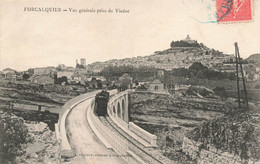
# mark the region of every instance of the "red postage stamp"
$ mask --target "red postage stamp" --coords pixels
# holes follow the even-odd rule
[[[218,22],[229,22],[244,21],[248,21],[252,20],[252,15],[251,0],[216,0],[216,2]]]

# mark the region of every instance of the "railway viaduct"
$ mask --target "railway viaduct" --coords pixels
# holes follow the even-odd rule
[[[120,92],[116,94],[113,94],[108,103],[108,113],[110,117],[117,117],[117,118],[122,120],[126,122],[127,124],[129,121],[129,115],[128,117],[129,112],[128,108],[129,100],[129,93],[134,92],[134,90],[125,90],[127,91]]]
[[[141,149],[150,148],[156,148],[157,137],[141,128],[129,121],[129,111],[128,107],[129,101],[129,94],[135,91],[133,90],[128,90],[121,92],[117,92],[117,90],[110,91],[110,98],[108,102],[107,110],[108,116],[104,118],[100,118],[94,114],[94,99],[96,94],[101,91],[96,91],[79,96],[72,99],[65,104],[62,108],[59,118],[59,122],[55,126],[56,135],[58,140],[60,144],[60,157],[65,156],[64,154],[69,154],[70,158],[74,156],[78,156],[82,155],[85,160],[89,160],[87,156],[83,153],[85,150],[92,151],[88,148],[82,148],[82,150],[76,150],[76,152],[81,152],[81,154],[75,153],[75,141],[78,140],[80,134],[72,134],[72,138],[68,137],[71,132],[74,131],[75,126],[70,131],[69,127],[69,120],[72,120],[71,124],[77,121],[82,121],[75,124],[80,124],[84,126],[88,125],[90,127],[85,130],[93,129],[92,130],[94,133],[91,132],[88,134],[95,135],[91,137],[97,137],[108,150],[112,150],[121,157],[127,163],[149,163],[161,163],[154,157]],[[81,136],[83,142],[87,142],[79,145],[80,148],[84,145],[91,145],[100,144],[100,142],[96,143],[86,143],[91,141],[83,139],[86,136]],[[136,146],[126,138],[130,138],[143,147],[141,148]],[[81,120],[77,118],[71,118],[76,115],[80,115]],[[110,119],[110,124],[109,121],[102,122],[102,119]],[[114,124],[113,128],[107,126]],[[77,131],[85,131],[84,127],[83,129]],[[124,133],[119,133],[120,129]],[[74,135],[75,139],[72,139]],[[162,163],[168,163],[167,161]],[[83,114],[78,114],[81,112]],[[73,145],[73,148],[70,146]],[[161,159],[164,157],[160,157]]]

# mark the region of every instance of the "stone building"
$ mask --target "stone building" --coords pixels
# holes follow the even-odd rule
[[[164,84],[160,81],[157,79],[155,79],[155,80],[151,82],[149,86],[148,91],[155,92],[164,92],[165,91],[164,86]]]
[[[54,79],[48,76],[36,76],[32,78],[31,81],[33,83],[46,85],[44,84],[54,84]]]
[[[2,70],[2,74],[13,73],[17,72],[16,71],[10,68],[7,68]]]
[[[85,68],[86,66],[86,58],[81,58],[80,60],[80,64],[84,66]]]
[[[34,68],[34,74],[35,76],[40,75],[50,75],[51,73],[56,71],[55,68],[56,67],[44,67],[40,68]]]
[[[12,69],[8,68],[7,68],[3,70],[2,69],[2,73],[5,79],[11,81],[15,81],[17,76],[16,73],[16,71]]]
[[[74,71],[71,71],[67,70],[69,71],[63,70],[65,71],[58,71],[57,74],[57,78],[66,77],[68,78],[66,79],[71,79],[74,73]]]

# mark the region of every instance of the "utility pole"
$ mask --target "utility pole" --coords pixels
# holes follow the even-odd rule
[[[238,104],[240,109],[241,108],[240,99],[240,94],[239,81],[239,77],[238,72],[239,74],[238,69],[238,61],[237,50],[236,45],[237,47],[237,43],[235,43],[235,51],[236,65],[236,72],[237,86],[238,100]]]
[[[240,109],[240,96],[239,87],[239,83],[238,68],[238,62],[240,66],[240,69],[242,77],[244,91],[245,97],[245,102],[247,107],[249,107],[248,104],[247,92],[246,87],[245,81],[244,74],[243,70],[240,56],[238,47],[237,42],[235,42],[235,46],[236,62],[237,78],[238,95],[239,107]]]

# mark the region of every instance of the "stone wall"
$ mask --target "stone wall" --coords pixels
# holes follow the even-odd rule
[[[197,163],[200,164],[216,163],[227,164],[231,163],[236,164],[247,162],[248,164],[253,163],[260,163],[260,161],[252,161],[254,160],[243,161],[239,156],[231,154],[227,152],[224,152],[215,148],[214,146],[210,145],[206,148],[206,149],[202,147],[202,143],[191,140],[186,137],[184,137],[182,147],[182,151],[186,154],[190,156],[193,160],[197,160]]]
[[[129,122],[129,130],[131,131],[146,141],[153,146],[157,146],[157,136],[150,133],[138,126],[132,122]]]

